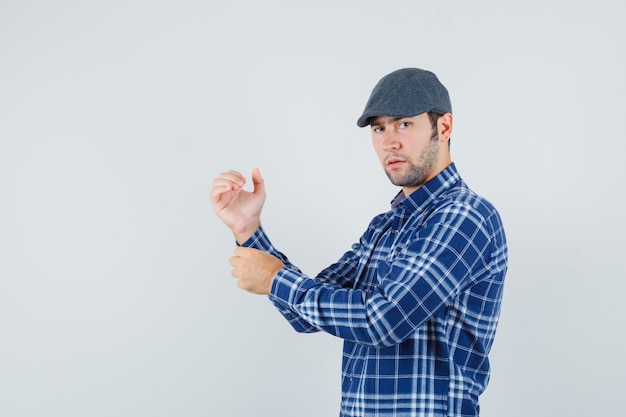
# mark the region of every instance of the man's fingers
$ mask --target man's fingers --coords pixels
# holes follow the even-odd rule
[[[254,258],[256,253],[261,251],[252,248],[244,247],[237,247],[233,256],[229,258],[229,263],[233,268],[231,272],[231,275],[236,278],[240,279],[245,276],[245,272],[249,269],[250,265],[254,265]]]
[[[240,178],[233,176],[223,174],[213,180],[213,188],[221,188],[223,187],[229,189],[239,189],[243,187],[246,181]]]
[[[257,249],[239,246],[240,247],[235,248],[233,256],[229,258],[230,265],[235,267],[239,267],[245,264],[250,261],[250,259],[258,252],[260,253],[263,252]]]
[[[210,192],[210,197],[213,202],[217,202],[221,200],[222,195],[230,191],[233,191],[233,185],[231,184],[221,184],[217,182],[214,182],[212,190]]]
[[[218,178],[232,182],[239,185],[241,187],[246,183],[246,179],[245,178],[240,172],[233,170],[228,170],[230,171],[222,172]]]
[[[230,171],[222,172],[218,177],[213,180],[212,189],[210,195],[213,202],[218,202],[223,194],[232,191],[238,191],[242,189],[246,182],[245,177],[237,171],[231,170]],[[261,194],[265,193],[264,181],[258,168],[254,168],[252,175],[252,178],[254,186],[254,193]]]
[[[233,256],[229,258],[229,264],[233,267],[232,274],[235,278],[241,278],[243,273],[243,269],[250,263],[250,258],[254,253],[257,250],[255,249],[244,247],[237,247]]]
[[[241,246],[239,246],[235,248],[234,253],[234,257],[244,258],[248,258],[252,257],[256,253],[263,252],[259,250],[252,248]]]
[[[240,246],[235,249],[233,256],[229,258],[229,262],[232,267],[231,275],[238,280],[237,284],[240,288],[252,293],[259,294],[269,294],[273,280],[277,273],[284,265],[278,258],[262,250]]]
[[[241,257],[237,256],[233,256],[229,258],[229,263],[232,267],[231,273],[232,277],[233,277],[239,280],[243,277],[243,271],[241,267],[243,263],[243,259]]]
[[[238,191],[242,189],[246,181],[244,177],[239,172],[231,170],[226,172],[221,173],[218,177],[213,180],[210,196],[212,203],[217,204],[221,200],[223,195],[232,191]]]

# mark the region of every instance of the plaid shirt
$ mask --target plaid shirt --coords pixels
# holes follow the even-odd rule
[[[506,239],[499,214],[490,203],[471,191],[452,164],[405,199],[401,192],[392,203],[392,210],[374,218],[360,240],[334,264],[312,279],[306,276],[275,249],[261,227],[245,244],[268,252],[280,258],[287,265],[275,277],[269,298],[296,330],[302,332],[324,331],[343,339],[341,416],[479,416],[478,398],[488,384],[490,369],[488,358],[498,320],[508,259]]]

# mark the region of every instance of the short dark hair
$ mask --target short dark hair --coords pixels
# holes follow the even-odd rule
[[[432,130],[433,129],[437,129],[437,122],[438,120],[443,114],[435,112],[427,112],[427,114],[431,123]],[[448,141],[448,147],[450,150],[451,137]]]
[[[437,123],[438,119],[443,115],[441,113],[433,112],[427,112],[427,114],[430,120],[432,128],[434,129],[437,127]]]

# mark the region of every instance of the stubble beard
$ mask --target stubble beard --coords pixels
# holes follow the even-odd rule
[[[406,159],[406,166],[404,172],[395,172],[386,169],[385,171],[392,184],[403,187],[417,187],[423,185],[428,177],[433,167],[438,162],[439,138],[436,129],[430,139],[428,147],[421,152],[418,159],[418,165],[411,160]]]

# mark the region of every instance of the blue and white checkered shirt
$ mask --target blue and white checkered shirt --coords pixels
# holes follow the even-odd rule
[[[493,206],[468,188],[452,164],[405,199],[401,192],[393,202],[391,210],[374,218],[360,240],[334,264],[313,279],[304,275],[273,247],[262,227],[244,245],[267,251],[280,258],[286,265],[275,277],[269,298],[298,332],[324,331],[343,339],[341,416],[479,416],[479,396],[486,388],[490,372],[488,357],[498,320],[508,259],[506,239],[499,214]]]

